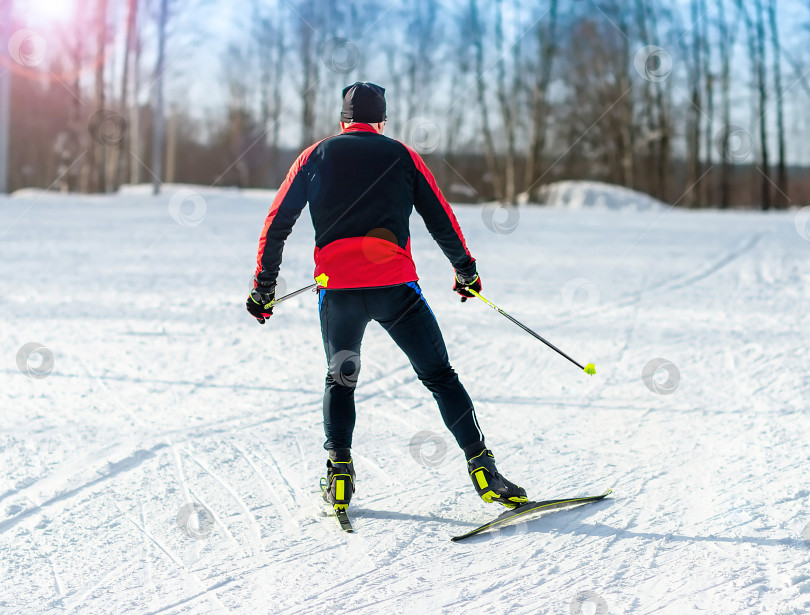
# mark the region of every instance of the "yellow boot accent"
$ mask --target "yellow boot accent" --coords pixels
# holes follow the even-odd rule
[[[490,503],[491,503],[498,500],[498,498],[497,494],[493,491],[487,491],[481,495],[481,497],[485,502]]]
[[[341,479],[336,481],[336,494],[335,496],[336,500],[345,500],[345,480]]]
[[[488,483],[485,477],[483,469],[475,472],[475,477],[478,484],[481,489],[487,488]]]

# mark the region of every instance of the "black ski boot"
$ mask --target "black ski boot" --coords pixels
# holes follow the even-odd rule
[[[336,511],[347,509],[355,489],[355,473],[349,449],[337,449],[329,451],[329,458],[326,463],[327,467],[327,477],[322,479],[323,499],[332,505]]]
[[[475,488],[481,498],[487,503],[497,502],[508,508],[513,508],[528,501],[527,495],[525,490],[504,478],[497,470],[492,452],[488,449],[483,449],[468,460],[468,470]]]

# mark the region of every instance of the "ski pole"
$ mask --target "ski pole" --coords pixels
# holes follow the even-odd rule
[[[273,306],[286,300],[305,292],[316,288],[317,284],[312,284],[306,287],[305,287],[283,296],[273,300],[270,305]]]
[[[479,293],[471,288],[467,288],[468,291],[515,324],[534,337],[570,361],[588,374],[593,375],[596,373],[594,364],[589,363],[584,367],[578,362],[538,334],[511,316],[495,304],[484,297]]]

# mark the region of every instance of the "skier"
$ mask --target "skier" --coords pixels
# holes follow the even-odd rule
[[[466,289],[481,290],[481,280],[453,211],[418,153],[400,142],[382,135],[387,120],[384,87],[360,81],[342,89],[343,106],[340,118],[341,132],[305,149],[291,167],[270,208],[260,237],[254,286],[246,301],[246,309],[262,325],[271,315],[284,243],[307,202],[315,231],[315,279],[318,285],[320,325],[328,364],[323,409],[327,473],[325,497],[337,511],[345,511],[355,490],[355,473],[350,451],[355,420],[354,392],[360,365],[360,347],[365,328],[371,320],[378,321],[407,356],[417,375],[436,400],[444,422],[465,454],[473,485],[485,502],[498,502],[512,509],[527,500],[525,490],[505,479],[496,468],[493,453],[487,448],[470,398],[450,364],[439,326],[421,291],[410,249],[409,218],[413,208],[421,215],[432,236],[455,269],[454,289],[463,301],[474,296]]]

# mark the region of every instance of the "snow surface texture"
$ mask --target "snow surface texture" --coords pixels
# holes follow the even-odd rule
[[[807,342],[810,329],[810,242],[796,230],[796,213],[764,214],[657,210],[621,216],[612,211],[529,208],[458,207],[457,213],[483,277],[485,295],[582,362],[594,361],[598,373],[591,378],[477,300],[461,304],[451,291],[452,271],[418,218],[413,219],[413,248],[424,291],[443,329],[452,361],[476,403],[480,423],[505,475],[538,499],[615,490],[605,502],[536,519],[456,544],[448,540],[501,512],[478,499],[432,398],[417,380],[405,358],[377,324],[369,326],[363,348],[354,457],[358,476],[353,535],[342,534],[319,500],[318,479],[324,472],[320,395],[325,372],[314,293],[280,305],[268,324],[261,327],[244,312],[259,232],[269,203],[234,192],[171,187],[157,200],[140,193],[107,197],[30,195],[0,200],[0,469],[0,613],[546,613],[797,614],[810,612],[810,513]],[[282,273],[289,291],[311,283],[312,229],[305,212],[287,245]]]

